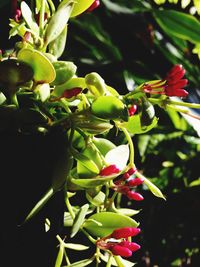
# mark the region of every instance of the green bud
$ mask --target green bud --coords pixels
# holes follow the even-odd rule
[[[51,85],[56,86],[63,84],[72,78],[76,72],[77,68],[75,64],[73,62],[67,61],[57,61],[52,63],[56,72],[56,77],[54,81],[53,81]]]

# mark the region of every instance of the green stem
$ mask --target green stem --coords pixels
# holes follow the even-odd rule
[[[12,104],[14,104],[18,109],[19,105],[16,93],[14,93],[10,95],[10,99]]]
[[[81,228],[81,230],[87,237],[92,243],[96,245],[96,241],[85,229]]]
[[[69,201],[69,199],[67,196],[65,202],[68,210],[73,220],[75,219],[75,214]]]
[[[39,23],[40,37],[41,37],[43,36],[44,24],[45,8],[46,0],[42,0],[41,3],[40,13],[38,14],[40,14],[39,19]]]
[[[52,0],[47,0],[49,5],[51,9],[51,14],[52,12],[51,16],[55,11],[55,7],[54,4]]]
[[[193,114],[188,110],[183,109],[179,108],[176,107],[171,105],[167,105],[166,107],[167,109],[171,109],[176,111],[187,115],[198,120],[200,120],[200,116]]]
[[[170,99],[165,99],[165,100],[153,98],[148,98],[149,101],[153,104],[159,104],[163,105],[161,104],[168,105],[174,105],[183,106],[196,109],[200,109],[200,104],[195,103],[191,103],[179,101],[175,101]]]
[[[113,257],[110,253],[107,264],[106,263],[106,267],[111,267],[112,265],[111,260],[112,262],[112,257]]]
[[[122,127],[119,128],[124,132],[124,133],[129,144],[130,154],[129,161],[130,159],[130,167],[134,167],[135,166],[134,163],[134,147],[132,139],[129,133],[126,128]]]

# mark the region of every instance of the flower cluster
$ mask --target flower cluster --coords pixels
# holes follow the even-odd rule
[[[131,257],[133,252],[135,252],[140,249],[140,245],[134,242],[130,242],[128,239],[137,235],[142,231],[138,228],[130,227],[122,227],[124,228],[119,228],[114,230],[111,235],[102,238],[98,240],[96,244],[99,248],[103,250],[107,250],[111,251],[113,255],[118,255],[124,257]]]
[[[163,80],[159,80],[152,83],[145,83],[143,84],[142,89],[145,93],[154,94],[160,94],[165,95],[170,97],[174,96],[181,97],[185,97],[189,94],[188,93],[185,89],[182,88],[184,87],[188,84],[188,80],[186,79],[182,79],[185,73],[185,70],[182,65],[177,64],[173,66],[171,70],[167,73],[166,78]]]
[[[136,175],[137,168],[131,168],[126,172],[124,173],[121,179],[117,180],[114,184],[113,189],[118,192],[126,196],[131,200],[140,201],[141,201],[145,198],[139,193],[132,190],[143,183],[144,181],[144,179],[140,178],[139,179]]]

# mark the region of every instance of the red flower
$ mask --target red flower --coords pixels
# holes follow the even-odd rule
[[[140,245],[136,243],[127,241],[123,241],[118,244],[119,245],[123,247],[126,247],[127,248],[133,252],[134,252],[140,249]]]
[[[135,236],[141,232],[141,229],[139,228],[129,227],[125,227],[123,228],[119,228],[114,230],[111,235],[112,238],[118,239],[122,238],[126,238],[130,237]]]
[[[170,97],[174,96],[181,97],[185,97],[189,94],[188,93],[185,89],[182,88],[184,87],[188,84],[188,80],[186,79],[182,79],[185,73],[185,69],[183,69],[182,65],[177,64],[168,72],[166,77],[165,80],[160,80],[150,84],[151,83],[146,83],[142,86],[142,90],[147,93],[154,94],[162,94],[166,95]]]
[[[134,174],[137,170],[136,167],[132,168],[134,167],[130,168],[128,171],[129,176],[130,175]]]
[[[89,12],[91,12],[95,9],[100,5],[100,1],[99,0],[95,0],[92,4],[87,10]]]
[[[187,79],[182,79],[185,73],[185,69],[183,69],[182,65],[175,65],[168,73],[166,77],[166,81],[167,81],[165,88],[165,93],[167,96],[171,96],[186,97],[188,94],[188,92],[182,88],[185,87],[187,85],[188,81]]]
[[[68,99],[78,95],[82,90],[82,88],[76,87],[68,90],[66,90],[64,91],[61,97],[68,98]]]
[[[118,173],[121,171],[116,167],[117,166],[113,164],[113,165],[108,166],[103,168],[100,172],[99,175],[102,176],[107,176]]]
[[[14,20],[17,22],[19,22],[21,17],[22,13],[20,9],[16,9],[15,12],[14,16]]]

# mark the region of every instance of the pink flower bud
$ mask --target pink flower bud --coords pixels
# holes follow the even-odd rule
[[[128,227],[123,227],[125,228],[120,228],[116,229],[112,232],[111,237],[117,239],[123,238],[127,238],[133,236],[135,236],[141,232],[140,228]]]
[[[128,174],[131,175],[133,174],[138,170],[134,167],[133,167],[128,170]]]
[[[139,244],[132,242],[127,241],[123,241],[118,244],[119,245],[123,247],[125,247],[129,249],[133,252],[134,252],[140,249],[141,248]]]
[[[144,182],[144,179],[140,178],[135,178],[130,180],[129,179],[128,184],[131,188],[132,187],[140,185]]]
[[[129,248],[118,245],[115,245],[110,249],[111,251],[114,255],[118,255],[124,257],[130,257],[132,256],[132,252]]]
[[[113,164],[113,165],[108,166],[103,168],[100,172],[99,175],[102,176],[107,176],[118,173],[121,171],[116,167],[117,166]]]
[[[129,199],[137,201],[141,201],[145,198],[140,194],[138,193],[133,191],[129,191],[126,195]]]
[[[100,1],[99,0],[95,0],[92,4],[87,10],[87,12],[91,12],[95,9],[100,5]]]

